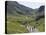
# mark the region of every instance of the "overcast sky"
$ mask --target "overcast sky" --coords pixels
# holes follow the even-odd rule
[[[42,5],[46,5],[44,4],[45,0],[6,0],[9,1],[16,1],[21,4],[34,9],[37,8],[38,8]]]
[[[26,6],[34,9],[38,8],[42,5],[44,5],[44,3],[43,2],[39,3],[41,2],[36,2],[24,1],[18,1],[18,3],[19,3]]]

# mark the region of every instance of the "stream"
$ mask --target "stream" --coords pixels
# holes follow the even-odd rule
[[[32,32],[39,32],[38,29],[31,26],[27,26],[27,29],[29,33]]]

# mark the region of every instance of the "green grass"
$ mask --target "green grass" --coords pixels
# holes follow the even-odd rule
[[[45,28],[44,27],[44,18],[43,18],[38,21],[36,22],[39,24],[36,24],[35,18],[34,20],[32,17],[24,16],[8,16],[7,19],[7,32],[8,34],[12,33],[10,34],[15,33],[25,33],[29,31],[25,28],[27,27],[23,27],[26,25],[22,25],[22,22],[27,21],[27,23],[31,25],[32,26],[36,26],[36,29],[37,27],[40,32],[44,32]]]
[[[45,30],[45,20],[43,18],[39,20],[38,23],[39,23],[38,28],[40,32],[44,32]]]

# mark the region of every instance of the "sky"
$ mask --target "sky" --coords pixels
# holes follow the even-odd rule
[[[35,9],[40,7],[41,5],[45,5],[45,0],[6,0],[9,1],[16,1],[21,4],[28,7]]]
[[[18,1],[18,3],[31,8],[35,9],[41,7],[39,6],[44,5],[46,4],[42,2],[40,3],[41,2],[36,2],[24,1]]]

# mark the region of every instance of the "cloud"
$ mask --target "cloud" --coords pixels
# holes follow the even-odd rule
[[[40,7],[38,6],[44,5],[45,1],[46,0],[6,0],[9,1],[16,1],[20,3],[21,4],[34,9]]]
[[[44,5],[44,3],[36,2],[24,1],[19,1],[17,2],[23,5],[34,9],[37,8],[38,8],[42,5]]]
[[[6,0],[9,1],[25,1],[36,2],[45,2],[45,0]]]

